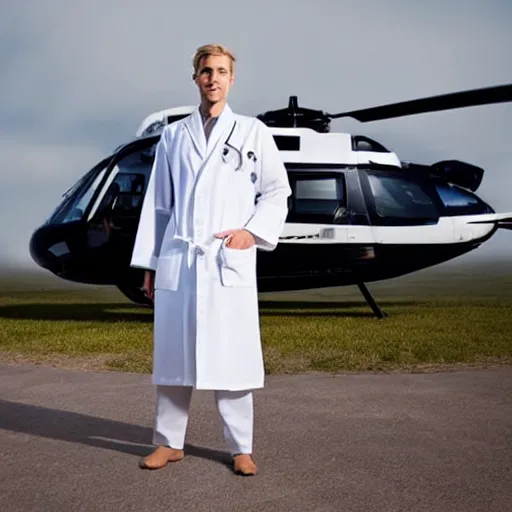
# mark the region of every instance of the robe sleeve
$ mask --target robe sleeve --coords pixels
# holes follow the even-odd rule
[[[267,251],[273,251],[278,243],[288,212],[288,198],[291,194],[287,172],[276,144],[269,129],[262,123],[260,130],[262,139],[260,153],[260,180],[259,195],[257,199],[255,211],[253,215],[244,227],[255,236],[257,248]]]
[[[170,218],[173,205],[171,173],[167,149],[168,149],[165,129],[156,147],[155,157],[142,208],[130,265],[132,267],[150,270],[156,270],[159,254],[166,228]]]

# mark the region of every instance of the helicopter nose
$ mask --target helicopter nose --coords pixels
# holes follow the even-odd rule
[[[30,240],[29,247],[29,251],[32,258],[37,265],[57,275],[61,275],[65,258],[69,255],[69,249],[65,241],[65,235],[62,231],[61,226],[49,225],[45,225],[38,228],[33,234]]]

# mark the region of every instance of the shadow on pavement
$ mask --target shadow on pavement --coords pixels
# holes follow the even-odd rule
[[[128,322],[145,322],[149,323],[153,321],[153,309],[125,303],[42,303],[38,304],[30,303],[0,306],[0,318],[63,321],[73,320],[77,321]],[[282,301],[260,300],[260,313],[264,316],[322,316],[345,317],[366,317],[370,318],[375,316],[369,306],[363,301]],[[383,301],[378,304],[385,310],[389,307],[421,306],[421,302],[407,301]],[[367,308],[367,311],[351,311],[350,308]]]
[[[263,300],[259,302],[261,316],[300,316],[313,317],[320,316],[364,318],[375,318],[375,315],[368,304],[363,301],[283,301]],[[397,300],[395,301],[378,301],[379,306],[385,311],[390,307],[392,308],[416,306],[421,307],[421,302],[417,301],[411,301]],[[359,311],[350,311],[352,308],[358,308]],[[366,311],[359,310],[364,307]]]
[[[153,322],[153,317],[152,310],[145,307],[122,303],[42,303],[40,304],[28,304],[6,305],[0,307],[0,318],[42,320],[64,320],[89,321],[94,320],[106,322]]]
[[[4,400],[0,400],[0,429],[58,440],[113,450],[137,456],[146,456],[152,449],[152,429],[150,428],[87,415],[81,413],[71,412],[18,403]],[[185,449],[186,455],[205,459],[229,466],[231,458],[227,452],[186,444]]]
[[[259,304],[261,308],[278,309],[289,309],[298,308],[314,310],[319,309],[340,309],[369,307],[363,300],[359,301],[324,301],[284,300],[261,300]],[[379,305],[384,306],[417,306],[421,305],[421,301],[389,300],[385,301],[378,301]]]

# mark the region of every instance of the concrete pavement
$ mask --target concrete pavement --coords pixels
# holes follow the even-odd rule
[[[261,474],[246,479],[231,474],[225,452],[221,428],[211,392],[194,393],[184,461],[156,472],[138,470],[137,460],[150,450],[154,392],[148,375],[69,370],[29,365],[0,365],[0,493],[3,511],[208,511],[333,511],[396,512],[512,511],[512,368],[420,374],[364,374],[275,376],[267,378],[266,388],[255,393],[256,422],[255,437],[255,458]]]

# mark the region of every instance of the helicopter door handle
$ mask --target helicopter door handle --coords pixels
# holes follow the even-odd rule
[[[346,220],[349,216],[350,213],[348,209],[342,206],[338,206],[340,207],[337,207],[334,213],[333,219],[334,223],[341,223],[340,221]]]

